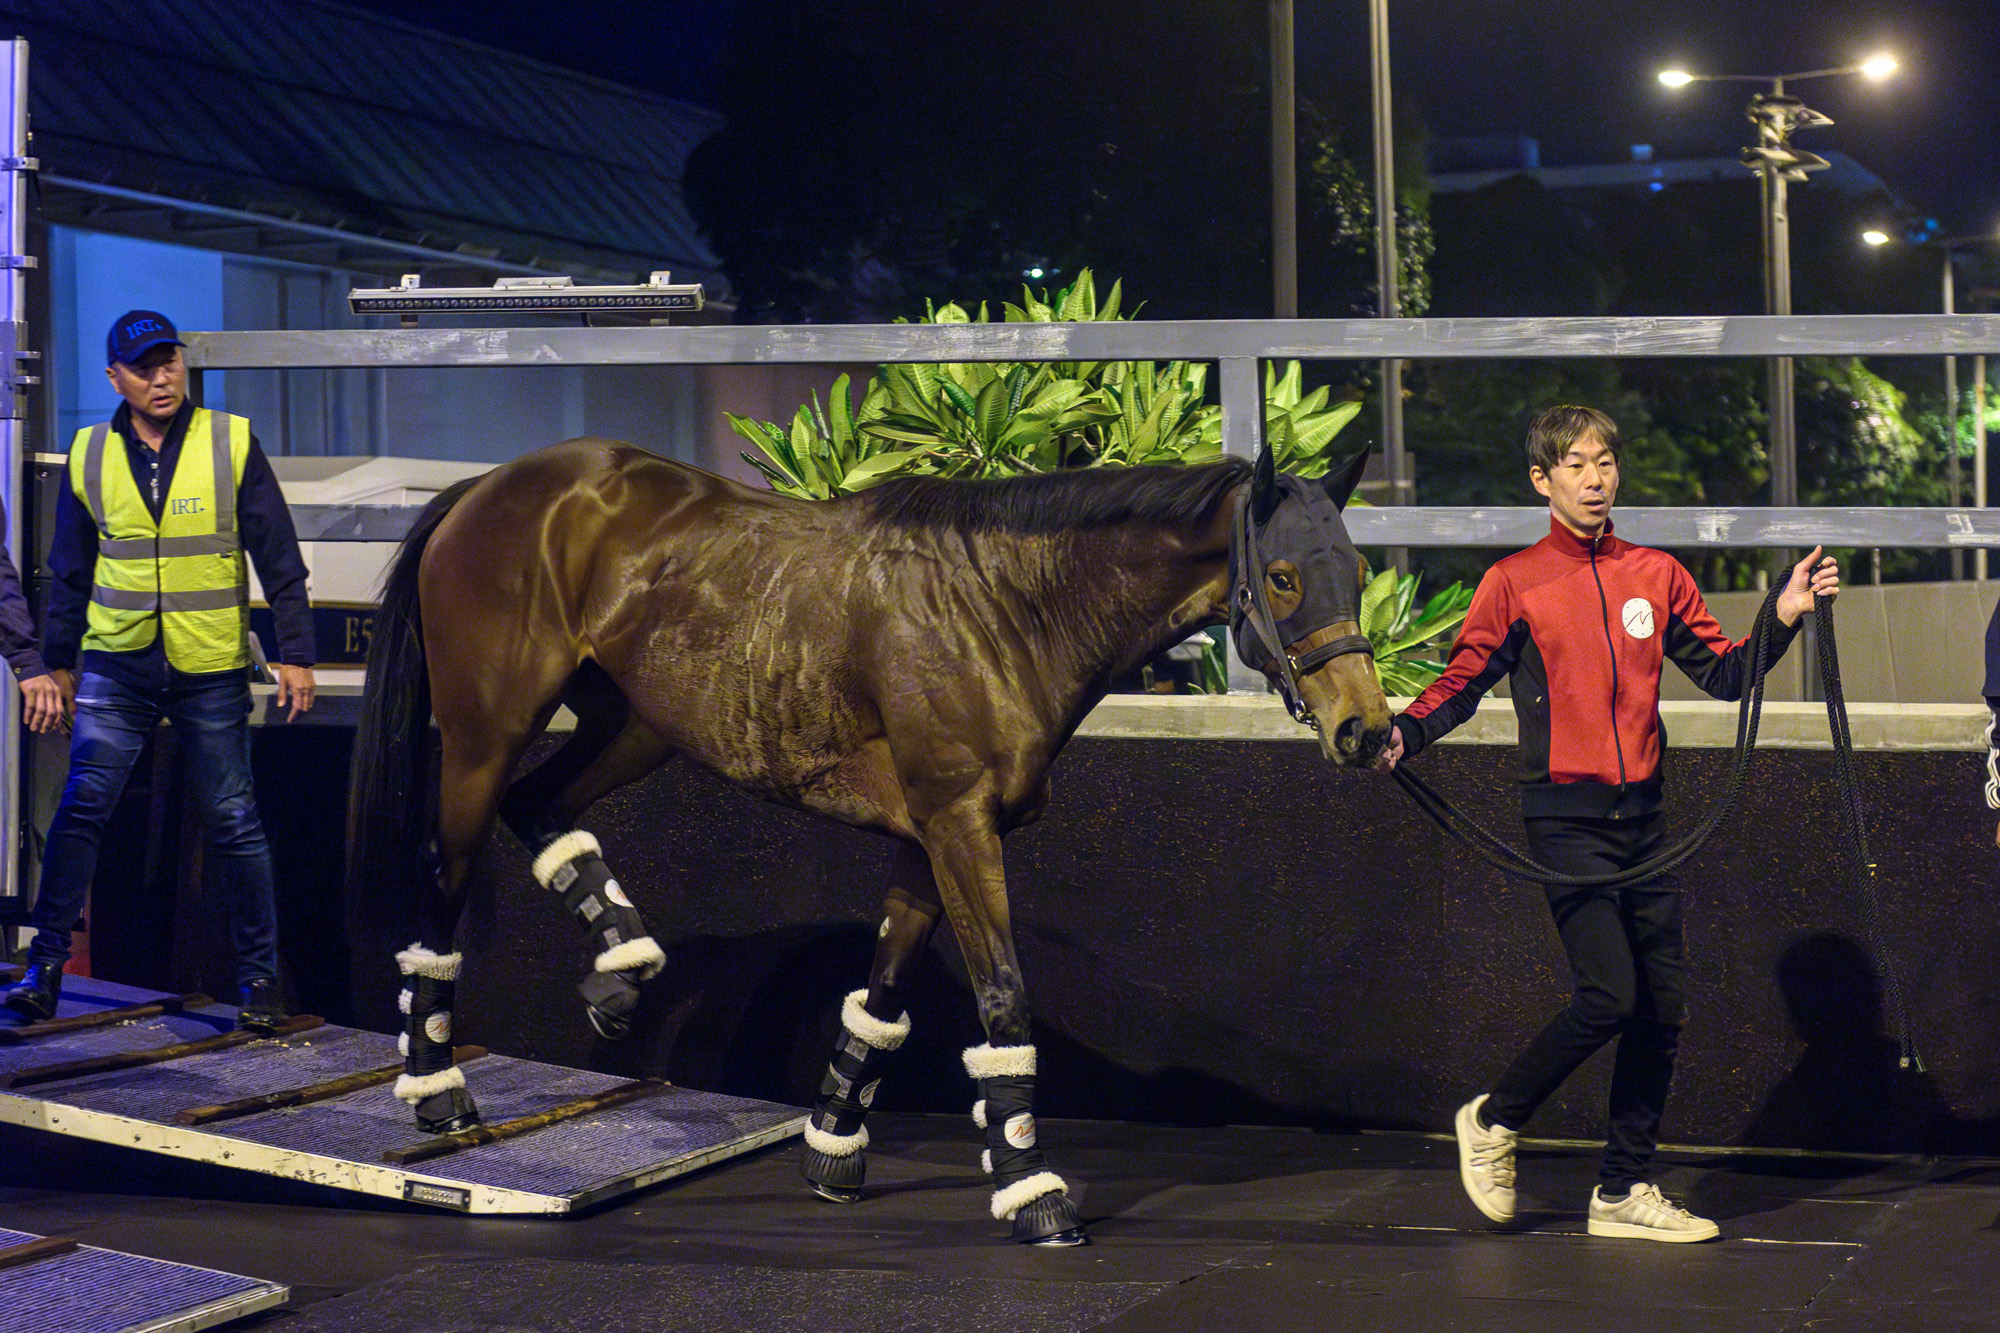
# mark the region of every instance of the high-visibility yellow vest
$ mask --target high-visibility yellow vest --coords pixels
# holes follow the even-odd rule
[[[125,653],[148,648],[163,631],[168,662],[183,673],[210,673],[248,666],[246,569],[236,514],[237,493],[248,458],[252,430],[247,419],[196,408],[189,423],[160,518],[156,522],[139,487],[122,442],[114,438],[108,421],[77,432],[68,455],[69,483],[99,529],[99,550],[83,648]]]

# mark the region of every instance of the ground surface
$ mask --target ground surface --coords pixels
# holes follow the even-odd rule
[[[1722,1223],[1725,1239],[1698,1247],[1592,1240],[1582,1233],[1593,1156],[1580,1146],[1535,1146],[1522,1158],[1523,1215],[1511,1235],[1485,1227],[1460,1192],[1450,1143],[1414,1135],[1347,1136],[1265,1129],[1181,1129],[1098,1122],[1047,1122],[1043,1136],[1059,1169],[1079,1184],[1093,1245],[1059,1252],[1012,1247],[989,1216],[972,1127],[959,1117],[877,1116],[867,1200],[849,1208],[811,1200],[797,1178],[796,1144],[764,1151],[563,1220],[469,1218],[0,1126],[0,1220],[12,1228],[280,1281],[294,1288],[292,1306],[237,1325],[296,1333],[538,1333],[796,1330],[1193,1330],[1622,1330],[2000,1330],[2000,1161],[1960,1159],[1848,1160],[1671,1152],[1659,1179],[1664,1188]]]

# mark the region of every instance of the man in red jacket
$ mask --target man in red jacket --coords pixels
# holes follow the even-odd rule
[[[1479,586],[1445,672],[1395,720],[1382,769],[1414,755],[1470,717],[1485,692],[1507,675],[1519,724],[1522,804],[1532,858],[1566,875],[1600,874],[1634,867],[1660,851],[1663,737],[1658,708],[1660,673],[1667,658],[1717,699],[1738,699],[1750,682],[1749,652],[1721,632],[1687,571],[1672,556],[1618,539],[1609,518],[1619,481],[1617,426],[1594,409],[1566,406],[1546,409],[1529,421],[1529,480],[1551,505],[1550,536],[1491,567]],[[1518,1131],[1573,1070],[1614,1037],[1618,1043],[1610,1091],[1609,1134],[1587,1213],[1591,1235],[1685,1242],[1714,1238],[1719,1228],[1670,1203],[1646,1178],[1672,1073],[1684,1008],[1684,956],[1679,885],[1670,873],[1633,886],[1579,888],[1544,886],[1574,977],[1572,1000],[1508,1066],[1493,1089],[1459,1108],[1455,1122],[1463,1185],[1486,1217],[1506,1222],[1515,1211],[1515,1145]],[[1838,566],[1817,548],[1794,568],[1776,606],[1775,654],[1783,654],[1817,595],[1838,595]]]

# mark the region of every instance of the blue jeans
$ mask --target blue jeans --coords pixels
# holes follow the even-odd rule
[[[137,689],[104,675],[86,672],[79,683],[67,783],[47,835],[38,897],[29,922],[36,930],[30,960],[60,967],[70,956],[70,939],[95,873],[102,835],[147,737],[162,716],[173,724],[186,762],[190,796],[202,812],[207,826],[209,883],[218,889],[229,916],[239,983],[276,976],[276,915],[272,858],[255,802],[250,762],[249,693],[246,675],[184,676],[173,672],[159,688]]]

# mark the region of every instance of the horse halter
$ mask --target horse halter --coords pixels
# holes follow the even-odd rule
[[[1300,695],[1299,679],[1334,658],[1355,653],[1373,654],[1371,642],[1362,633],[1341,634],[1295,655],[1294,650],[1329,625],[1345,619],[1358,619],[1358,608],[1335,594],[1333,612],[1323,623],[1287,644],[1270,608],[1265,589],[1265,565],[1249,513],[1252,488],[1246,486],[1234,509],[1232,552],[1234,568],[1230,624],[1243,662],[1274,680],[1293,719],[1318,731],[1319,722]],[[1295,619],[1314,599],[1310,598],[1286,619]],[[1243,634],[1246,623],[1253,633]]]

